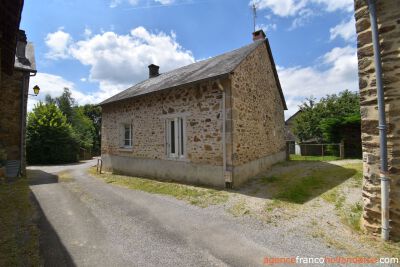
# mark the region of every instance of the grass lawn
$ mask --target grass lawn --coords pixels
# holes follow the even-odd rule
[[[0,266],[40,266],[39,245],[39,231],[36,225],[33,221],[34,209],[30,201],[30,191],[27,180],[24,178],[12,183],[6,183],[0,179]]]
[[[357,173],[357,171],[354,166],[340,166],[322,163],[319,165],[306,164],[309,166],[303,166],[298,168],[288,169],[288,171],[283,170],[280,172],[271,176],[262,177],[260,180],[261,183],[267,186],[268,193],[270,194],[270,198],[297,204],[302,204],[318,196],[343,182]]]
[[[103,179],[106,183],[113,184],[131,189],[140,190],[145,192],[172,196],[180,200],[183,200],[193,205],[201,207],[208,207],[206,206],[225,203],[228,199],[228,193],[224,191],[195,186],[176,183],[168,181],[160,181],[149,179],[106,173],[98,174],[95,167],[92,167],[89,171],[90,174],[96,177]]]
[[[334,156],[323,156],[325,157],[319,156],[307,156],[295,155],[291,154],[290,156],[290,160],[297,161],[305,160],[314,161],[327,161],[340,160],[340,157]]]

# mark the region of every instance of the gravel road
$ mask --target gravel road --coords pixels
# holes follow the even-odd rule
[[[41,239],[41,248],[46,266],[263,266],[263,257],[298,257],[343,256],[344,251],[328,246],[322,241],[302,232],[307,227],[306,223],[300,225],[288,222],[284,228],[262,223],[249,217],[234,217],[218,206],[203,208],[196,207],[170,197],[151,194],[110,185],[87,174],[87,168],[94,165],[96,161],[92,160],[80,164],[57,166],[40,166],[30,167],[31,188],[41,214],[40,228],[43,233]],[[73,177],[71,181],[58,181],[56,174],[62,171],[70,171]]]

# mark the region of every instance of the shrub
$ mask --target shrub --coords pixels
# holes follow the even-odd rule
[[[38,103],[28,116],[27,133],[27,161],[31,164],[51,164],[76,162],[78,158],[79,148],[79,141],[77,136],[70,124],[68,124],[66,118],[55,104],[52,103],[48,104]]]

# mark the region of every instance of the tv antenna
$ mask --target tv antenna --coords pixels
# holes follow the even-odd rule
[[[256,24],[257,12],[257,8],[255,3],[254,1],[252,5],[253,17],[253,26],[254,28],[253,32],[257,31],[256,30]]]

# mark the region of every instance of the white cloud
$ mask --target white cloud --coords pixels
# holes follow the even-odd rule
[[[330,29],[330,40],[333,40],[339,37],[343,38],[346,41],[354,41],[356,36],[355,25],[355,21],[353,16],[351,16],[351,18],[347,21],[342,21],[341,23]]]
[[[101,92],[113,92],[113,94],[101,94],[104,95],[112,95],[148,77],[148,65],[153,63],[160,66],[160,72],[165,72],[194,62],[195,60],[191,52],[182,48],[180,44],[176,42],[176,35],[173,31],[169,34],[161,32],[154,33],[148,31],[142,27],[137,27],[128,34],[122,35],[112,32],[105,32],[87,37],[85,39],[74,42],[70,42],[63,50],[63,58],[69,57],[77,60],[82,64],[90,67],[90,71],[88,79],[91,82],[98,82]],[[65,35],[70,35],[60,30],[58,30]],[[49,47],[49,54],[53,48]],[[53,57],[53,59],[58,59],[62,57]]]
[[[301,10],[300,9],[298,16],[293,20],[289,30],[293,30],[297,28],[301,27],[308,23],[313,16],[315,16],[314,12],[310,9],[306,8]]]
[[[270,31],[275,31],[277,29],[277,25],[274,23],[270,23],[272,24],[257,24],[256,26],[256,30],[258,29],[262,29],[266,34]]]
[[[323,4],[328,12],[332,12],[338,10],[343,10],[347,12],[352,12],[354,9],[354,1],[352,0],[312,0],[310,1],[315,3],[322,4]]]
[[[115,87],[109,88],[105,88],[93,93],[85,93],[76,88],[74,83],[65,79],[60,76],[52,74],[46,73],[37,73],[36,76],[31,77],[30,82],[30,92],[32,92],[35,85],[39,85],[40,89],[39,95],[35,97],[28,97],[28,111],[32,110],[35,104],[36,104],[40,101],[44,101],[47,94],[54,98],[60,96],[63,92],[64,88],[69,88],[71,92],[72,96],[76,100],[79,105],[90,104],[97,104],[106,99],[119,92],[122,88]]]
[[[287,117],[296,112],[300,103],[307,97],[312,96],[319,98],[329,94],[337,93],[346,89],[354,91],[358,90],[357,69],[357,62],[356,49],[347,45],[346,47],[337,47],[333,49],[320,58],[323,69],[317,67],[303,66],[284,68],[286,67],[279,67],[278,70],[280,80],[288,106],[288,110],[285,115]]]
[[[73,41],[71,35],[63,31],[63,28],[59,28],[56,32],[47,34],[45,41],[46,45],[50,48],[48,52],[45,56],[50,59],[64,59],[68,57],[68,47],[72,42]]]
[[[330,12],[341,10],[348,12],[351,12],[353,9],[353,0],[251,0],[249,4],[251,5],[255,3],[258,9],[262,10],[265,9],[270,9],[272,12],[274,14],[281,17],[285,17],[297,15],[303,10],[309,8],[313,5],[320,5],[325,11]]]
[[[255,3],[258,9],[262,10],[263,9],[271,9],[272,12],[276,15],[284,17],[288,16],[292,16],[294,15],[300,10],[306,6],[307,0],[255,0],[250,2],[250,4],[251,4]]]
[[[173,3],[176,1],[174,0],[156,0],[154,1],[164,5],[168,5]]]
[[[122,85],[126,87],[147,78],[148,74],[148,65],[153,63],[160,66],[160,71],[164,72],[195,62],[194,58],[191,52],[182,48],[176,41],[176,36],[173,32],[169,35],[162,32],[152,33],[141,27],[133,29],[128,35],[119,35],[113,32],[107,32],[95,35],[88,39],[76,42],[70,46],[69,51],[72,57],[80,61],[82,64],[90,66],[90,73],[89,77],[90,81],[97,81],[102,86],[115,84],[116,85]]]

